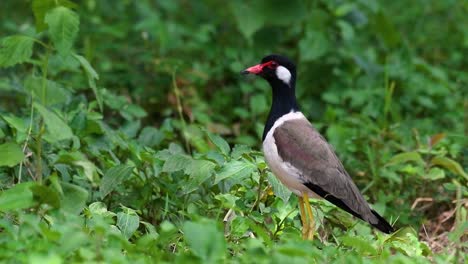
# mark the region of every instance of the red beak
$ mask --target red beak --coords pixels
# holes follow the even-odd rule
[[[259,65],[255,65],[246,69],[241,72],[241,74],[255,74],[257,75],[261,73],[263,69],[264,65],[262,64],[257,64]]]

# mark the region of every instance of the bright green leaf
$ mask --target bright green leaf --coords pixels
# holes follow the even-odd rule
[[[66,7],[60,6],[48,12],[45,16],[45,21],[49,28],[49,32],[52,40],[60,55],[65,56],[70,54],[73,44],[78,32],[79,28],[79,16],[74,12]]]
[[[102,179],[100,186],[101,197],[103,198],[108,194],[126,178],[129,177],[134,167],[128,165],[122,164],[111,168],[105,173]]]
[[[129,239],[138,228],[139,224],[139,219],[138,215],[121,212],[117,213],[117,225],[121,231],[124,236],[128,239]]]
[[[268,177],[267,178],[273,189],[274,194],[280,198],[286,203],[289,199],[292,193],[289,189],[276,178],[272,173],[268,173]]]
[[[230,147],[229,145],[223,138],[216,134],[210,133],[212,132],[207,131],[207,134],[210,140],[224,155],[228,155],[230,151]]]
[[[250,162],[233,160],[224,165],[223,167],[216,175],[214,183],[215,184],[219,183],[222,180],[229,178],[234,177],[238,180],[245,177],[249,176],[256,168],[253,164],[249,163]]]
[[[70,1],[66,0],[33,0],[32,3],[32,9],[35,17],[35,21],[37,32],[41,32],[46,29],[47,25],[45,23],[44,19],[47,12],[52,9],[60,5],[70,8],[74,8],[78,5]]]
[[[0,145],[0,167],[3,166],[13,167],[20,163],[24,158],[24,154],[20,146],[19,147],[16,143],[10,142],[8,142]]]
[[[43,106],[37,103],[34,103],[34,107],[39,111],[43,118],[47,128],[47,131],[49,134],[51,136],[46,138],[51,142],[55,142],[72,138],[73,134],[71,128],[55,113],[49,110]]]
[[[184,236],[193,253],[197,256],[201,258],[202,263],[222,263],[221,259],[225,257],[226,251],[226,244],[223,233],[219,230],[217,228],[216,222],[209,220],[205,220],[199,223],[191,222],[186,222],[183,226],[183,230]]]
[[[9,189],[5,191],[0,192],[0,211],[5,211],[22,209],[32,207],[35,203],[33,199],[33,193],[30,188],[37,183],[31,182],[26,182],[24,183],[18,184]]]
[[[392,165],[406,163],[410,161],[413,161],[419,164],[424,164],[424,160],[422,158],[419,153],[415,152],[404,152],[406,153],[401,153],[394,156],[387,162],[386,166]]]
[[[0,67],[9,67],[19,63],[22,63],[30,59],[32,55],[34,42],[34,38],[26,36],[16,35],[14,36],[6,37],[0,40]]]

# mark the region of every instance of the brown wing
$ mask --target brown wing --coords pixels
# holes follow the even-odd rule
[[[337,157],[332,148],[321,135],[317,132],[307,120],[303,119],[288,120],[275,129],[273,136],[278,149],[278,152],[283,161],[288,162],[300,171],[303,184],[316,193],[351,214],[366,221],[387,233],[393,231],[392,227],[381,217],[371,209],[350,177]]]

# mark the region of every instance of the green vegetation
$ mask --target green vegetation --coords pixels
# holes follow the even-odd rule
[[[0,26],[0,261],[8,263],[294,263],[442,263],[466,261],[467,248],[468,116],[468,1],[390,1],[278,1],[180,1],[40,0],[24,1],[2,0]],[[239,72],[271,53],[281,53],[293,58],[299,66],[298,95],[303,111],[335,147],[345,166],[374,208],[401,230],[390,236],[380,233],[326,202],[313,200],[320,240],[302,241],[296,197],[290,194],[268,170],[260,150],[263,125],[268,113],[271,96],[267,82],[240,77]]]

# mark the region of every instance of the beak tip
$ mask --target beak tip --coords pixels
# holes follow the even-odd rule
[[[250,72],[248,70],[244,70],[240,72],[240,74],[245,75],[249,74]]]

